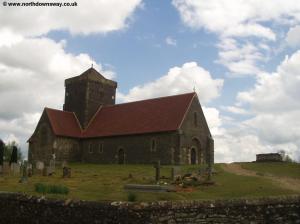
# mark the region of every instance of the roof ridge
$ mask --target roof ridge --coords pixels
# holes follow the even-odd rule
[[[150,101],[152,100],[156,100],[175,97],[186,95],[193,95],[191,94],[195,95],[197,93],[193,92],[188,92],[190,93],[186,93],[174,95],[165,96],[153,98],[140,100],[129,102],[122,103],[111,105],[106,105],[102,106],[105,108],[110,107],[121,106],[119,105],[130,104],[140,102]]]

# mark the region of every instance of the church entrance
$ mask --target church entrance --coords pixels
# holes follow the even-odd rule
[[[118,164],[124,164],[125,162],[125,152],[123,148],[120,148],[118,151]]]
[[[191,148],[191,164],[196,164],[196,149],[195,148]]]

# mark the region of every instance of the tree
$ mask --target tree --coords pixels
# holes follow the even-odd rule
[[[17,157],[18,160],[22,160],[23,158],[23,156],[21,152],[20,146],[14,141],[11,142],[7,142],[9,143],[4,146],[4,151],[3,155],[4,153],[3,161],[10,162],[11,154],[12,156],[13,147],[16,146],[18,150]]]
[[[282,160],[286,162],[293,162],[292,158],[287,154],[285,150],[279,150],[278,153],[282,156]]]

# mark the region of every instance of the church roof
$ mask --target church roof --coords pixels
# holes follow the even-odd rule
[[[55,135],[61,136],[76,137],[80,137],[81,135],[81,128],[75,114],[72,112],[63,111],[49,108],[45,108],[45,110],[49,119],[52,129]]]
[[[179,129],[182,122],[196,93],[189,93],[179,95],[157,98],[133,102],[101,107],[94,116],[85,130],[81,130],[80,125],[74,113],[46,108],[47,113],[53,130],[55,135],[63,136],[85,138],[138,134],[173,131]]]

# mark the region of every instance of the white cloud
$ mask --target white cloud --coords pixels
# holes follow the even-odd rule
[[[249,115],[247,114],[251,113],[243,108],[238,107],[234,106],[229,106],[221,108],[232,113],[236,114],[245,115]]]
[[[225,38],[217,45],[220,50],[218,54],[220,58],[216,62],[221,64],[228,68],[231,74],[240,75],[254,75],[262,71],[257,67],[257,62],[265,60],[264,56],[262,55],[257,47],[250,43],[242,44],[244,45],[240,44],[233,39],[229,38]]]
[[[16,136],[23,149],[26,148],[25,142],[29,138],[44,107],[62,108],[64,93],[64,79],[73,76],[78,75],[90,67],[92,62],[95,68],[110,79],[114,73],[111,71],[104,71],[101,65],[96,62],[87,54],[82,54],[74,55],[66,52],[64,48],[66,44],[65,41],[57,42],[47,38],[23,38],[23,39],[9,45],[0,46],[0,105],[6,105],[0,107],[0,137],[10,140],[9,136]]]
[[[119,30],[127,26],[128,22],[136,8],[141,4],[141,0],[129,0],[125,1],[121,0],[113,0],[107,1],[91,0],[87,1],[83,0],[77,0],[78,6],[76,7],[63,7],[59,8],[47,7],[0,7],[0,27],[17,34],[20,34],[24,36],[36,36],[45,34],[52,30],[67,30],[73,34],[83,34],[85,35],[93,33],[105,33],[111,31]],[[46,0],[41,0],[38,2],[50,2]],[[1,28],[0,33],[4,30]]]
[[[272,145],[273,149],[282,149],[286,150],[295,158],[299,158],[300,154],[300,122],[298,118],[300,117],[300,104],[299,100],[300,92],[300,51],[296,51],[291,57],[287,56],[274,73],[270,74],[262,74],[258,77],[257,82],[253,89],[239,93],[237,99],[240,105],[248,105],[256,116],[243,122],[247,126],[248,130],[252,129],[263,142]]]
[[[145,84],[140,86],[136,86],[131,89],[128,94],[117,93],[120,100],[123,101],[131,101],[150,98],[171,95],[179,94],[183,93],[192,92],[194,87],[199,97],[201,102],[207,102],[219,96],[221,89],[223,85],[223,80],[219,79],[213,79],[210,73],[206,70],[201,67],[195,62],[189,62],[180,67],[174,67],[169,70],[167,74],[161,77],[154,81]]]
[[[296,47],[300,46],[300,27],[299,25],[291,28],[290,28],[287,34],[286,39],[287,44],[292,47]]]
[[[165,40],[166,44],[169,45],[176,46],[177,45],[177,41],[171,37],[167,37]]]
[[[238,0],[232,1],[212,0],[208,1],[190,0],[173,0],[173,4],[179,12],[182,20],[187,26],[197,29],[202,28],[212,32],[217,33],[223,36],[232,37],[237,37],[256,36],[271,40],[276,40],[276,33],[270,29],[267,25],[264,25],[265,22],[274,21],[283,24],[292,24],[300,20],[300,6],[298,0],[288,0],[284,1],[280,0],[267,0],[263,1],[257,0]]]

